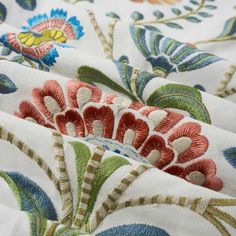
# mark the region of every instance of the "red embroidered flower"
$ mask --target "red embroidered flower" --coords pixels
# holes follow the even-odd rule
[[[96,136],[108,138],[112,138],[113,131],[114,125],[114,116],[113,112],[111,108],[107,106],[103,106],[100,108],[98,108],[94,106],[89,106],[84,110],[83,115],[85,125],[89,134],[92,134]]]
[[[41,88],[37,88],[33,89],[32,94],[32,95],[34,102],[39,110],[52,122],[53,122],[53,116],[65,110],[66,107],[65,102],[63,91],[57,81],[53,80],[49,80],[47,81],[46,81],[42,89]]]
[[[172,112],[160,109],[156,107],[147,107],[143,110],[142,111],[142,115],[144,115],[148,117],[152,122],[154,126],[154,130],[160,132],[164,134],[170,130],[173,127],[181,120],[183,119],[183,115],[182,115],[178,113]]]
[[[72,108],[80,108],[85,104],[91,101],[94,102],[99,102],[101,98],[102,91],[96,87],[76,80],[70,80],[66,83],[67,95],[67,96]]]
[[[60,132],[66,135],[69,135],[75,137],[79,136],[82,137],[85,135],[85,131],[84,124],[83,120],[78,112],[74,110],[69,110],[64,113],[66,114],[60,114],[56,115],[55,120],[57,125]]]
[[[168,164],[174,159],[174,154],[172,150],[166,147],[166,144],[163,138],[159,136],[155,135],[152,135],[152,136],[148,138],[141,150],[140,154],[148,159],[150,163],[157,167],[157,168],[161,169]]]
[[[214,162],[212,160],[208,159],[202,159],[202,160],[195,162],[192,164],[186,167],[183,174],[183,178],[184,178],[188,181],[194,184],[206,187],[216,191],[219,191],[223,186],[223,182],[217,177],[215,177],[216,173],[216,166]]]
[[[177,163],[184,163],[194,159],[201,156],[207,151],[208,147],[208,141],[206,137],[202,135],[200,135],[201,130],[201,126],[198,124],[193,122],[189,122],[183,124],[177,128],[175,128],[170,136],[169,135],[168,141],[169,145],[178,153]]]
[[[122,115],[119,121],[119,122],[116,135],[116,140],[117,140],[122,143],[134,146],[136,149],[140,147],[142,145],[146,138],[148,134],[149,130],[149,128],[145,121],[144,121],[140,119],[136,119],[134,114],[130,112],[127,112]]]

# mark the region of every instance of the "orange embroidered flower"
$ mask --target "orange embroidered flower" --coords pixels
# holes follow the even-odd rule
[[[133,2],[142,3],[147,2],[151,4],[167,4],[172,5],[176,4],[182,0],[130,0]]]

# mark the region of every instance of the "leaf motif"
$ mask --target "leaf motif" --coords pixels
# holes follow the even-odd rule
[[[192,8],[188,6],[184,6],[184,9],[188,11],[193,11],[193,9]]]
[[[3,74],[0,74],[0,93],[5,94],[7,94],[15,92],[17,89],[17,88],[13,82],[9,79],[9,77]]]
[[[225,158],[228,162],[230,164],[236,169],[236,147],[230,147],[232,148],[228,148],[223,151],[224,156]]]
[[[24,62],[24,57],[21,55],[17,55],[15,56],[10,60],[13,62],[15,62],[21,64]]]
[[[95,179],[92,186],[93,186],[88,204],[88,209],[86,213],[85,222],[86,224],[89,217],[93,210],[97,197],[98,194],[101,188],[107,179],[118,169],[123,166],[131,164],[129,162],[129,161],[124,158],[117,156],[113,156],[103,160],[95,177]]]
[[[1,55],[3,56],[7,56],[10,55],[11,51],[12,52],[9,48],[5,47],[3,47],[1,51]]]
[[[77,196],[78,197],[77,202],[77,210],[80,200],[80,198],[82,187],[84,176],[91,154],[89,147],[82,143],[75,141],[73,142],[68,142],[72,145],[75,155],[75,159],[77,175],[77,181],[78,185]]]
[[[44,236],[44,234],[46,230],[47,223],[47,219],[46,219],[35,214],[28,214],[28,216],[30,224],[30,235],[33,236]]]
[[[26,211],[30,213],[36,214],[41,217],[43,217],[50,220],[57,220],[57,214],[53,204],[50,199],[42,189],[34,182],[28,178],[19,173],[15,172],[6,172],[0,171],[0,177],[4,179],[7,183],[15,195],[19,206],[21,210]]]
[[[160,11],[159,10],[155,10],[153,13],[153,15],[157,18],[155,19],[160,19],[164,17],[164,14]]]
[[[198,3],[196,0],[190,0],[190,2],[194,5],[199,5],[199,1]]]
[[[36,0],[16,0],[16,3],[21,7],[26,10],[32,11],[35,10],[36,6]]]
[[[7,14],[7,10],[4,4],[0,2],[0,22],[1,22],[5,21]]]
[[[181,10],[180,10],[177,8],[172,8],[171,10],[175,15],[179,16],[181,14]]]
[[[162,86],[153,92],[151,96],[149,97],[147,101],[147,105],[153,106],[157,106],[163,108],[174,108],[183,110],[189,112],[192,117],[196,119],[210,124],[211,122],[209,114],[205,106],[202,102],[202,100],[201,93],[196,89],[188,86],[176,84],[168,84],[163,86]]]
[[[154,31],[160,33],[162,32],[158,29],[158,28],[151,25],[145,25],[144,28],[148,30]]]
[[[116,19],[120,19],[120,18],[116,13],[112,12],[108,12],[107,14],[106,12],[106,16]]]
[[[126,55],[122,55],[118,60],[119,63],[128,64],[129,64],[129,59]]]
[[[214,16],[210,14],[205,12],[199,12],[198,15],[199,15],[206,18],[207,18]]]
[[[136,22],[137,21],[144,19],[143,13],[142,15],[140,12],[134,11],[131,15],[130,17]]]
[[[172,22],[167,22],[165,25],[171,28],[179,29],[183,29],[184,28],[180,25],[176,23]]]
[[[185,18],[187,20],[193,23],[197,23],[201,22],[201,20],[197,18],[192,16],[189,16]]]
[[[218,8],[217,7],[213,5],[205,5],[204,7],[210,10],[214,10]]]
[[[83,66],[78,69],[78,76],[79,80],[84,82],[91,83],[99,83],[104,85],[110,88],[131,98],[132,100],[137,101],[137,99],[130,93],[125,89],[106,76],[106,75],[99,71],[93,68],[85,66]]]
[[[96,236],[130,236],[128,235],[142,236],[146,235],[151,236],[170,236],[165,230],[155,226],[152,226],[144,224],[131,224],[129,225],[123,225],[111,228],[96,234]]]
[[[236,16],[234,17],[233,17],[229,19],[225,22],[224,27],[222,32],[218,37],[232,36],[233,35],[236,33]]]

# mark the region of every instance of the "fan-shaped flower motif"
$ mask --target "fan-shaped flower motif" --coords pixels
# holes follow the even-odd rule
[[[0,38],[0,42],[6,47],[40,64],[48,66],[52,66],[56,62],[56,58],[59,56],[57,51],[55,45],[62,46],[61,43],[65,43],[69,39],[80,39],[83,35],[83,28],[80,23],[75,16],[71,17],[67,20],[67,11],[60,9],[52,9],[50,15],[44,14],[40,14],[28,19],[28,26],[24,26],[21,28],[25,31],[17,34],[15,33],[6,33]]]
[[[58,82],[53,80],[47,80],[41,88],[35,88],[32,90],[33,104],[27,101],[20,102],[19,111],[14,114],[19,117],[59,131],[64,134],[76,137],[84,137],[85,140],[104,147],[108,149],[125,155],[142,162],[148,162],[161,169],[167,172],[183,178],[193,183],[202,185],[206,187],[218,190],[222,187],[220,180],[215,177],[216,169],[213,160],[208,161],[200,159],[198,162],[194,162],[196,158],[200,158],[208,149],[208,141],[206,137],[201,134],[201,128],[199,124],[194,122],[188,122],[176,127],[178,122],[183,119],[182,115],[174,113],[154,107],[148,107],[138,103],[134,103],[114,95],[102,94],[101,90],[91,85],[75,80],[68,80],[66,86],[66,98],[62,89]],[[183,165],[188,162],[189,166]]]
[[[135,26],[130,26],[131,35],[138,49],[143,55],[146,59],[151,65],[155,74],[161,77],[166,77],[169,73],[176,72],[180,72],[196,70],[209,65],[222,59],[211,54],[207,53],[183,43],[174,40],[164,36],[158,33],[153,31],[149,31]]]

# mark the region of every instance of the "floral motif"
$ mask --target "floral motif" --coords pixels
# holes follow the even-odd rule
[[[174,72],[182,72],[196,70],[209,65],[217,61],[221,60],[221,58],[215,56],[185,44],[179,42],[164,36],[154,31],[149,31],[135,26],[131,26],[130,29],[131,35],[138,49],[146,59],[151,65],[155,74],[161,77],[167,77],[168,74]],[[149,43],[147,43],[147,36],[149,36]]]
[[[0,74],[0,94],[7,94],[15,92],[17,89],[16,85],[14,83],[11,79],[10,81],[10,78],[4,74]]]
[[[131,0],[132,2],[141,3],[147,2],[151,4],[164,4],[162,3],[166,4],[173,5],[181,1],[179,0]]]
[[[147,107],[142,104],[125,99],[114,95],[102,93],[100,89],[80,81],[72,80],[67,81],[66,87],[67,95],[65,98],[62,88],[56,80],[49,80],[40,88],[33,88],[32,94],[34,105],[28,101],[21,102],[19,109],[15,114],[17,116],[57,130],[64,134],[76,137],[83,137],[96,145],[102,146],[108,149],[114,150],[119,153],[123,153],[131,158],[144,162],[148,162],[160,169],[186,179],[192,183],[192,172],[197,171],[202,173],[205,177],[206,181],[200,181],[202,185],[214,189],[219,189],[222,187],[214,176],[216,172],[213,161],[201,165],[202,157],[208,149],[208,141],[206,137],[201,134],[201,127],[198,123],[192,122],[186,122],[180,125],[177,123],[184,119],[182,115],[155,107]],[[195,164],[195,159],[198,159],[199,164]],[[184,164],[188,162],[189,168]],[[209,174],[207,166],[209,166]]]
[[[9,48],[9,49],[21,54],[25,57],[44,65],[48,66],[52,66],[56,62],[56,58],[59,56],[57,51],[54,45],[62,46],[61,43],[65,43],[68,39],[80,39],[84,35],[83,28],[80,23],[75,16],[71,17],[67,20],[67,11],[60,9],[52,9],[50,15],[44,14],[40,14],[28,19],[28,25],[21,28],[25,31],[17,34],[15,33],[7,33],[2,36],[0,40],[4,46]]]

